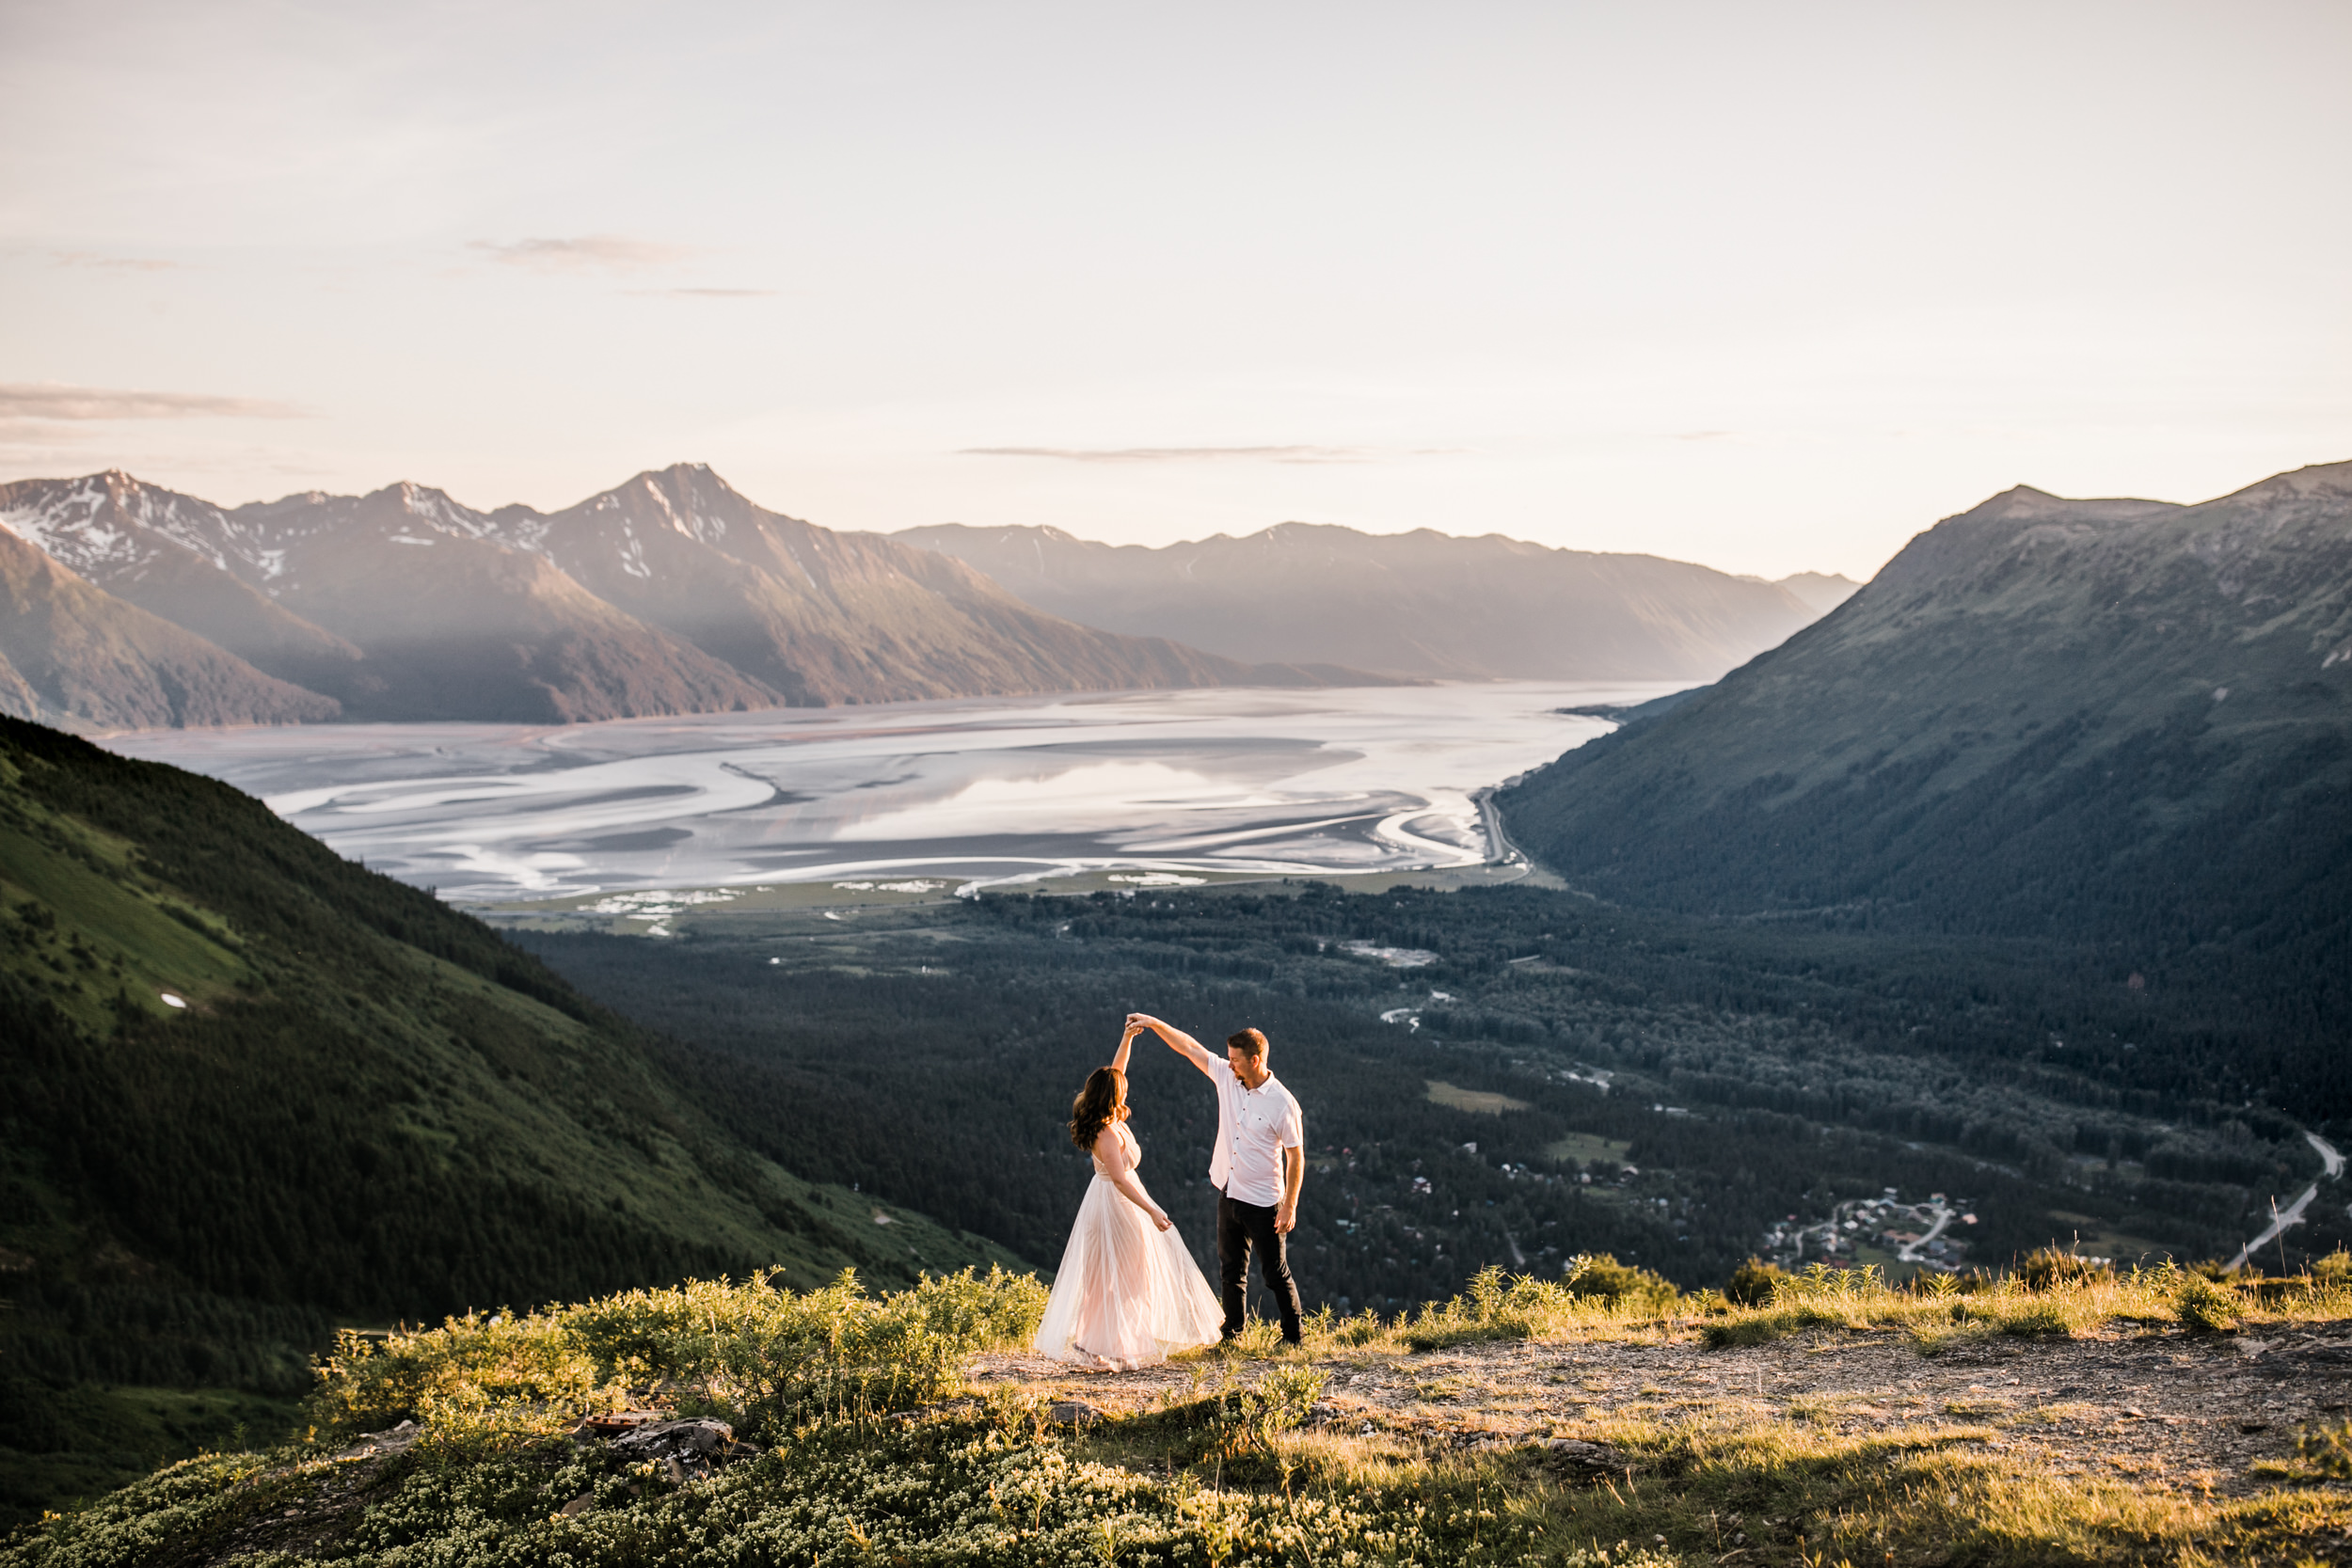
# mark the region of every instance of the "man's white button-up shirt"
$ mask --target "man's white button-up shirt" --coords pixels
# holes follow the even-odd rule
[[[1270,1208],[1279,1204],[1283,1188],[1281,1149],[1303,1148],[1303,1118],[1299,1104],[1279,1080],[1270,1076],[1254,1090],[1245,1085],[1227,1061],[1215,1061],[1210,1073],[1218,1094],[1219,1126],[1210,1171],[1211,1182],[1237,1202]]]

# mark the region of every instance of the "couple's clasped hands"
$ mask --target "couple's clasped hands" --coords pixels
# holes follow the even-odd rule
[[[1150,1021],[1142,1015],[1130,1015],[1123,1029],[1114,1064],[1123,1073],[1134,1037],[1144,1031]],[[1172,1222],[1164,1210],[1142,1196],[1139,1190],[1132,1195],[1158,1230],[1164,1232],[1171,1229]],[[1123,1120],[1124,1109],[1123,1104],[1118,1113]]]

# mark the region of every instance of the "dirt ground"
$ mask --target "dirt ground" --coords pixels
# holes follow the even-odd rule
[[[2201,1492],[2242,1495],[2258,1485],[2251,1465],[2291,1455],[2300,1428],[2342,1419],[2352,1403],[2352,1322],[2255,1338],[2187,1338],[2176,1333],[2072,1340],[1992,1339],[1947,1345],[1928,1356],[1899,1335],[1814,1331],[1759,1346],[1709,1350],[1693,1334],[1661,1342],[1484,1343],[1422,1354],[1341,1351],[1317,1363],[1328,1375],[1318,1417],[1342,1430],[1383,1430],[1461,1445],[1603,1436],[1601,1423],[1627,1418],[1659,1421],[1779,1418],[1845,1433],[1916,1425],[1982,1429],[1987,1447],[2013,1450],[2004,1458],[2057,1475],[2104,1474]],[[969,1370],[978,1388],[1012,1386],[1057,1400],[1080,1400],[1108,1414],[1131,1413],[1213,1391],[1220,1376],[1216,1358],[1195,1356],[1125,1372],[1089,1372],[1033,1354],[977,1356]],[[1239,1383],[1263,1374],[1265,1362],[1237,1362],[1231,1375]]]

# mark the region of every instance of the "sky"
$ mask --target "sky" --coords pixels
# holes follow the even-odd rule
[[[0,480],[122,469],[222,503],[417,480],[476,505],[564,506],[645,468],[699,460],[764,505],[836,529],[1049,524],[1087,538],[1152,545],[1300,520],[1654,553],[1770,577],[1810,568],[1866,578],[1918,531],[2006,487],[2198,500],[2303,464],[2352,459],[2351,5],[2076,3],[1217,4],[321,4],[8,0],[0,8]]]

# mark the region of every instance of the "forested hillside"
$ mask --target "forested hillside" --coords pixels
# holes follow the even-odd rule
[[[1820,623],[1672,709],[1572,752],[1496,798],[1517,842],[1581,889],[1612,902],[1740,922],[1801,922],[1867,932],[2031,939],[2041,966],[2066,973],[2150,1021],[2122,1026],[2113,1048],[2149,1045],[2151,1031],[2203,1040],[2191,1059],[2133,1062],[2131,1076],[2199,1082],[2218,1099],[2263,1100],[2310,1117],[2352,1112],[2352,464],[2297,470],[2196,507],[2010,492],[1918,537],[1870,584]]]
[[[635,1033],[489,929],[422,893],[349,863],[226,785],[167,767],[123,760],[49,729],[0,719],[0,1411],[51,1412],[71,1396],[106,1406],[85,1421],[10,1420],[8,1447],[89,1446],[92,1430],[129,1433],[57,1474],[116,1474],[173,1446],[162,1430],[76,1384],[297,1391],[330,1322],[385,1323],[779,1263],[803,1286],[852,1265],[890,1280],[992,1255],[908,1213],[880,1227],[869,1212],[754,1154],[691,1107]],[[17,1465],[0,1505],[22,1509],[60,1481],[49,1468]]]

